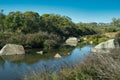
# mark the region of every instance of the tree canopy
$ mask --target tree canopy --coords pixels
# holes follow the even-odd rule
[[[35,33],[41,31],[42,31],[55,34],[61,36],[61,38],[63,38],[71,36],[80,37],[78,36],[87,35],[94,34],[98,32],[101,32],[96,28],[100,27],[102,31],[102,28],[106,28],[103,30],[109,31],[107,32],[112,31],[117,31],[112,27],[116,26],[114,27],[120,27],[120,18],[117,19],[115,18],[114,17],[111,23],[98,23],[94,22],[88,23],[82,23],[82,22],[75,24],[77,23],[72,22],[72,19],[70,17],[66,16],[62,16],[58,14],[46,14],[40,15],[36,12],[31,11],[27,11],[23,13],[19,11],[14,12],[10,12],[8,15],[4,15],[3,10],[1,10],[0,13],[0,28],[1,32],[8,32],[25,33],[23,34],[31,33]]]

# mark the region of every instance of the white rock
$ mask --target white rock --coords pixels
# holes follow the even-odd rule
[[[66,44],[72,46],[77,46],[78,40],[76,37],[70,37],[66,40]]]
[[[59,53],[55,54],[54,58],[55,57],[56,58],[61,58],[62,57]]]
[[[11,44],[7,44],[1,49],[0,54],[1,55],[10,55],[21,54],[25,54],[25,51],[22,45]]]
[[[111,49],[119,48],[119,45],[117,41],[114,40],[116,39],[110,39],[110,40],[103,42],[102,42],[96,46],[95,47],[92,51],[92,52],[96,52],[95,53],[97,52],[104,53],[109,53]]]
[[[112,39],[101,43],[94,47],[97,49],[108,48],[106,49],[111,48],[113,48],[111,49],[115,48],[116,44],[115,46],[114,39]]]

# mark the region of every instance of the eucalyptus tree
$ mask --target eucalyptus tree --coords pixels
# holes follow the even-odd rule
[[[74,31],[71,30],[75,29],[75,25],[76,26],[71,20],[72,19],[66,16],[62,16],[57,14],[43,14],[40,18],[40,24],[41,30],[46,31],[48,31],[50,34],[51,32],[59,35],[62,37],[66,37],[74,35]]]
[[[116,27],[120,27],[120,18],[116,19],[118,18],[113,18],[111,24],[112,24]]]
[[[2,9],[0,11],[0,28],[1,32],[4,32],[4,22],[5,16],[3,12],[5,11]]]
[[[37,12],[27,11],[24,13],[23,12],[24,20],[23,27],[22,28],[22,32],[27,33],[31,33],[40,31],[39,30],[39,20],[40,16]]]
[[[21,12],[17,11],[15,12],[11,12],[6,16],[5,21],[5,25],[7,29],[7,31],[14,32],[21,32],[21,30],[23,26],[23,16]]]

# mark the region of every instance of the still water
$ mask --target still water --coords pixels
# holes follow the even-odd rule
[[[91,46],[87,45],[89,46],[85,46],[81,48],[79,47],[75,48],[66,56],[64,56],[60,59],[56,59],[54,58],[54,54],[49,55],[49,58],[47,54],[43,56],[37,54],[31,55],[32,54],[27,55],[23,55],[7,56],[1,56],[0,59],[0,80],[21,80],[25,75],[30,73],[31,71],[35,71],[35,72],[39,71],[41,72],[45,70],[49,71],[51,73],[55,71],[57,71],[64,66],[64,67],[69,65],[74,67],[75,63],[79,62],[85,58],[85,57],[90,55]]]

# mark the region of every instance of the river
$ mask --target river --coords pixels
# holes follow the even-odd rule
[[[63,58],[57,59],[53,57],[55,56],[51,55],[51,57],[47,57],[47,55],[43,57],[44,56],[40,57],[42,56],[37,54],[31,55],[32,54],[27,55],[23,55],[7,56],[1,56],[0,59],[0,80],[19,80],[23,78],[25,76],[23,75],[29,74],[29,72],[33,71],[37,72],[37,71],[41,72],[45,70],[49,71],[51,73],[55,71],[57,71],[64,66],[65,67],[69,65],[69,66],[73,66],[78,62],[82,61],[86,57],[90,55],[90,51],[92,47],[88,45],[86,46],[81,47],[83,48],[77,47],[75,48],[66,56],[61,57]]]

